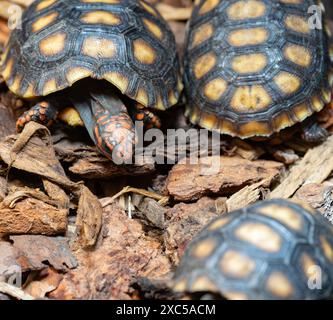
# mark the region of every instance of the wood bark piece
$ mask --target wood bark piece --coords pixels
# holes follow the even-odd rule
[[[333,184],[324,182],[326,183],[320,184],[308,184],[303,186],[295,193],[294,198],[308,203],[314,208],[320,211],[323,215],[325,217],[333,224]]]
[[[330,136],[324,143],[307,151],[307,152],[300,162],[292,167],[288,175],[271,193],[269,197],[272,198],[289,198],[303,185],[311,183],[321,183],[328,178],[333,170],[333,136]]]
[[[34,270],[35,269],[30,262],[19,249],[15,248],[11,243],[4,241],[0,241],[0,281],[8,282],[9,279],[20,271],[23,272],[30,270]]]
[[[34,189],[27,187],[26,187],[9,186],[9,191],[7,196],[3,199],[2,204],[3,207],[14,208],[17,202],[21,201],[23,199],[27,198],[31,198],[39,200],[56,207],[58,203],[54,200],[53,200],[49,197],[43,192],[38,189]]]
[[[165,242],[166,251],[175,265],[177,266],[188,244],[201,229],[214,218],[226,212],[226,198],[210,199],[212,198],[204,197],[195,203],[190,204],[182,203],[175,205],[174,207],[167,210],[166,215],[167,220],[166,225],[166,230],[163,237]]]
[[[43,182],[44,188],[49,197],[56,203],[58,208],[63,209],[68,209],[70,206],[70,201],[69,197],[62,188],[61,188],[56,184],[51,182],[46,179],[43,179]]]
[[[136,214],[136,216],[147,221],[154,226],[158,228],[163,229],[165,226],[165,216],[167,209],[160,205],[156,200],[149,198],[144,197],[136,194],[133,194],[132,199],[132,204],[139,210]]]
[[[146,234],[143,225],[137,220],[128,218],[125,212],[121,210],[115,203],[103,209],[103,227],[94,250],[89,251],[81,249],[75,252],[78,262],[78,268],[71,270],[63,276],[65,277],[57,289],[49,294],[49,298],[64,299],[131,299],[135,291],[132,285],[136,283],[138,278],[147,277],[154,279],[164,277],[171,272],[171,265],[169,260],[164,252],[164,248],[159,240]]]
[[[149,174],[155,171],[155,166],[152,161],[148,161],[131,165],[125,165],[119,166],[102,156],[97,152],[95,147],[89,146],[82,142],[71,140],[69,136],[67,136],[65,132],[58,130],[53,137],[55,150],[59,159],[70,164],[69,171],[85,179],[107,179],[118,176],[136,176]]]
[[[231,196],[226,202],[227,210],[229,212],[243,208],[257,201],[260,197],[262,189],[263,182],[260,182],[255,184],[248,186],[245,187],[236,193]]]
[[[59,161],[56,157],[48,128],[34,122],[29,122],[25,127],[22,133],[17,136],[10,136],[0,144],[0,156],[7,165],[33,174],[39,176],[43,180],[47,180],[74,194],[79,199],[78,220],[79,243],[85,246],[92,246],[100,230],[102,211],[98,199],[81,183],[75,183],[68,179]],[[63,193],[58,189],[58,193],[57,197],[62,197],[63,205],[66,206],[66,200]],[[52,188],[48,184],[47,188]]]
[[[15,133],[15,128],[16,122],[14,118],[14,116],[10,110],[2,104],[0,102],[0,140],[1,140],[7,136]]]
[[[155,170],[155,165],[151,163],[147,163],[130,165],[125,165],[121,166],[114,164],[110,161],[105,161],[105,158],[101,161],[96,161],[96,159],[82,158],[84,159],[79,159],[72,164],[69,169],[71,172],[84,178],[91,179],[107,179],[112,177],[123,176],[125,175],[130,176],[137,176],[149,174],[153,173]]]
[[[237,191],[248,185],[262,181],[265,181],[262,187],[267,187],[280,176],[281,171],[284,167],[283,164],[275,161],[259,160],[251,161],[237,157],[214,156],[201,159],[199,164],[178,164],[174,166],[169,174],[168,179],[167,188],[169,192],[176,200],[185,201],[192,201],[206,195],[216,194],[221,195],[227,195]],[[209,168],[212,163],[220,163],[220,168],[217,173],[206,175],[206,167]]]
[[[0,282],[0,292],[4,293],[10,296],[20,300],[34,300],[34,297],[26,293],[21,289],[15,286],[8,284],[4,282]]]
[[[295,162],[299,160],[299,156],[296,154],[294,150],[285,148],[268,147],[267,150],[268,148],[269,153],[271,153],[275,160],[276,159],[278,161],[288,165],[294,164]]]
[[[68,239],[61,237],[49,237],[38,235],[22,235],[18,236],[11,236],[10,239],[14,242],[13,246],[22,252],[24,255],[36,269],[43,269],[49,266],[48,264],[52,266],[59,271],[67,271],[70,269],[77,267],[77,263],[76,259],[71,252],[68,245]]]
[[[68,179],[61,165],[56,157],[50,138],[50,134],[47,128],[34,122],[30,122],[25,127],[23,131],[20,135],[7,137],[0,145],[0,157],[9,166],[28,172],[35,174],[47,179],[67,188],[78,189],[78,185]]]
[[[64,209],[59,209],[40,200],[32,198],[27,198],[17,202],[13,208],[10,208],[1,204],[0,207],[0,234],[6,235],[11,234],[34,234],[55,235],[65,233],[67,228],[67,220],[68,210]]]
[[[24,289],[25,293],[30,294],[32,297],[40,299],[44,299],[47,295],[49,293],[53,291],[58,287],[60,283],[63,278],[63,275],[59,274],[57,271],[52,268],[48,268],[40,271],[33,281],[29,283],[28,284]]]
[[[1,176],[0,177],[0,202],[4,200],[3,199],[6,197],[7,191],[7,183],[6,178],[5,178]]]
[[[98,199],[94,196],[88,188],[83,186],[81,190],[81,194],[78,207],[76,225],[77,231],[77,241],[82,247],[87,248],[93,246],[96,242],[98,236],[101,229],[102,223],[102,219],[103,211],[102,206]]]
[[[256,160],[265,153],[265,150],[258,146],[257,144],[246,142],[242,140],[236,139],[232,139],[231,141],[231,145],[233,153],[240,156],[241,157],[248,160]]]

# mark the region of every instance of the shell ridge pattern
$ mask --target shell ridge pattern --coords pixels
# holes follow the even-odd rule
[[[180,281],[182,290],[189,292],[217,292],[226,298],[235,299],[241,298],[250,299],[321,299],[329,296],[333,289],[333,233],[328,224],[319,213],[298,203],[281,199],[261,201],[244,209],[238,210],[213,220],[192,240],[185,252],[175,276],[176,284]],[[308,285],[308,281],[312,274],[311,268],[318,266],[322,269],[322,290],[312,290]],[[314,233],[316,241],[312,240]]]
[[[116,86],[124,94],[146,106],[154,108],[164,109],[173,105],[180,94],[177,84],[179,80],[178,68],[179,64],[174,37],[166,22],[160,19],[160,15],[145,2],[124,0],[112,3],[99,2],[70,1],[59,0],[51,1],[38,0],[24,13],[22,30],[15,30],[12,35],[2,69],[6,76],[6,82],[14,93],[27,98],[37,96],[43,96],[67,88],[77,81],[87,77],[107,80]],[[169,95],[176,98],[169,100]]]
[[[187,112],[191,121],[204,127],[244,138],[256,135],[268,136],[275,132],[299,122],[324,106],[326,94],[330,88],[328,81],[329,64],[326,33],[321,30],[310,28],[308,23],[309,15],[306,9],[311,5],[317,3],[313,0],[306,0],[290,3],[280,1],[256,0],[229,0],[221,1],[203,0],[195,8],[187,37],[187,51],[185,55],[185,69],[187,73],[184,78],[185,87],[192,89],[187,92],[189,103]],[[319,98],[319,103],[312,104],[312,98]]]

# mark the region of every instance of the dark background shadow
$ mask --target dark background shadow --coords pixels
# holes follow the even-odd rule
[[[331,19],[333,19],[333,0],[323,0],[323,2],[325,6],[327,14],[327,16]]]

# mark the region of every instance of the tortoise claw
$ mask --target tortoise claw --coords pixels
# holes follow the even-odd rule
[[[317,122],[310,121],[306,123],[305,123],[303,127],[302,137],[306,142],[318,144],[326,140],[329,135],[326,129],[322,128]]]

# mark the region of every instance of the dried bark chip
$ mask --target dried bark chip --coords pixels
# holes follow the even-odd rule
[[[197,233],[211,220],[226,211],[226,198],[211,199],[211,198],[204,197],[195,203],[191,204],[179,203],[172,208],[167,210],[166,215],[168,219],[166,230],[164,234],[164,238],[167,251],[173,262],[177,265],[185,250],[188,244]]]
[[[95,147],[92,147],[80,141],[74,141],[67,136],[65,132],[58,130],[53,138],[54,142],[54,147],[58,157],[65,162],[70,163],[69,171],[83,178],[90,179],[106,179],[119,176],[137,176],[149,174],[155,171],[155,167],[153,163],[149,162],[136,163],[132,165],[117,165],[102,156],[97,152]]]
[[[59,209],[38,199],[31,198],[27,198],[18,202],[12,207],[5,206],[3,202],[0,205],[0,234],[8,235],[13,234],[34,234],[55,235],[65,233],[67,228],[67,223],[68,209]]]
[[[333,185],[329,183],[324,183],[322,184],[307,184],[301,187],[295,194],[293,198],[303,201],[309,204],[314,208],[320,211],[323,215],[325,217],[333,224]]]
[[[268,187],[271,183],[279,178],[282,170],[284,168],[283,164],[278,162],[265,160],[259,160],[251,161],[237,157],[214,156],[204,158],[200,160],[199,164],[178,164],[173,167],[168,177],[167,188],[169,192],[176,200],[185,201],[192,201],[198,199],[203,196],[215,194],[220,195],[227,195],[236,192],[246,186],[258,182],[265,181],[262,187]]]
[[[321,183],[329,177],[333,170],[333,136],[330,136],[324,143],[307,151],[304,157],[290,169],[288,176],[270,193],[270,198],[289,198],[303,185],[311,183]]]
[[[100,161],[96,161],[96,158],[91,158],[87,158],[81,159],[76,160],[69,169],[73,173],[87,179],[105,179],[113,177],[128,175],[129,176],[137,176],[149,174],[153,173],[155,171],[155,167],[153,163],[148,163],[128,165],[124,165],[120,166],[113,163],[105,159],[100,159]]]
[[[57,185],[51,182],[44,178],[43,182],[44,188],[49,197],[57,203],[57,207],[61,209],[68,209],[70,206],[70,199],[69,197],[63,189]]]
[[[68,199],[62,190],[51,184],[53,183],[74,194],[79,200],[78,221],[79,225],[80,241],[84,246],[92,246],[100,230],[101,224],[101,209],[98,200],[83,184],[70,181],[67,177],[62,166],[56,156],[51,140],[50,134],[47,128],[34,122],[30,122],[25,127],[22,133],[18,136],[13,136],[9,137],[0,144],[0,156],[7,165],[33,174],[39,176],[43,181],[48,180],[50,183],[45,183],[45,188],[51,192],[54,191],[53,195],[56,199],[60,208],[64,207],[68,209]],[[89,217],[95,217],[90,220]]]
[[[229,212],[243,208],[251,204],[256,202],[260,197],[260,196],[263,192],[262,188],[263,182],[260,182],[255,184],[248,186],[245,187],[231,196],[226,202],[227,210]]]
[[[48,269],[41,270],[41,271],[35,279],[26,286],[24,291],[35,298],[42,299],[46,297],[48,293],[52,292],[53,291],[58,287],[60,283],[63,278],[63,275],[59,274],[57,271],[52,268],[46,268]]]
[[[19,272],[26,271],[32,269],[34,269],[29,260],[23,254],[18,248],[16,248],[9,243],[4,241],[0,241],[0,281],[7,281],[11,277]]]
[[[19,236],[11,236],[10,239],[14,242],[13,246],[21,251],[24,255],[36,269],[43,269],[49,265],[53,266],[56,270],[65,271],[77,267],[77,261],[71,252],[68,246],[68,242],[66,238],[60,237],[49,237],[38,235],[23,235]]]
[[[7,191],[7,182],[5,178],[0,176],[0,201],[1,201],[6,197]]]
[[[0,140],[4,139],[5,137],[15,133],[15,127],[16,121],[14,116],[10,109],[9,109],[2,104],[0,102]]]
[[[103,227],[98,240],[96,247],[93,251],[79,250],[76,253],[79,265],[77,269],[69,271],[64,277],[58,288],[49,295],[53,298],[64,299],[130,299],[134,290],[133,285],[138,277],[143,277],[156,278],[163,277],[171,271],[171,266],[169,260],[163,251],[163,247],[157,239],[146,235],[142,224],[138,221],[133,219],[129,219],[124,211],[120,210],[117,205],[113,204],[104,209],[104,215]]]
[[[78,207],[76,225],[77,229],[78,243],[83,247],[89,247],[94,246],[96,242],[102,225],[102,219],[103,211],[102,206],[98,199],[94,196],[88,188],[84,186],[82,186],[80,199]]]
[[[77,189],[78,187],[76,183],[70,181],[67,177],[60,163],[56,157],[50,138],[50,134],[47,128],[34,122],[30,122],[25,127],[22,133],[17,136],[10,136],[0,143],[0,157],[6,164],[18,169],[40,176],[67,188]]]

